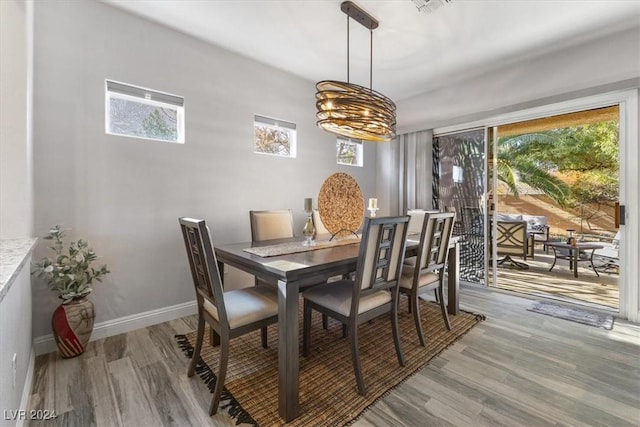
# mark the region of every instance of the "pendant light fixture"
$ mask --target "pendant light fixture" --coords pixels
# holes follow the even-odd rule
[[[372,89],[372,80],[373,30],[379,26],[379,22],[351,1],[346,1],[341,4],[341,9],[347,16],[347,82],[328,80],[321,81],[316,84],[317,125],[324,130],[346,137],[370,141],[386,142],[395,138],[396,122],[396,106],[390,99]],[[368,88],[354,84],[349,82],[349,23],[350,17],[370,30],[370,83]]]

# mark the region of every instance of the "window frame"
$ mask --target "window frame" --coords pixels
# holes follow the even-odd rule
[[[178,144],[185,144],[185,115],[184,98],[180,96],[138,86],[109,79],[105,79],[105,133],[109,135]],[[114,132],[110,130],[111,120],[111,99],[115,99],[156,107],[175,110],[176,114],[176,140],[161,139],[149,136],[134,135],[123,133]]]
[[[253,154],[268,155],[283,158],[297,158],[297,124],[288,120],[278,119],[257,113],[254,114],[253,127],[254,132],[253,145]],[[256,142],[255,133],[256,125],[273,129],[286,130],[290,132],[289,149],[289,155],[283,155],[275,153],[259,151],[256,150]]]
[[[336,150],[340,141],[356,145],[356,163],[347,163],[341,162],[336,151],[336,163],[340,165],[355,167],[364,167],[364,144],[362,140],[358,139],[351,138],[339,136],[336,139]]]

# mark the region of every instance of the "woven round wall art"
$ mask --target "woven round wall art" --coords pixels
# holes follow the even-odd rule
[[[330,233],[337,236],[345,236],[355,233],[360,227],[363,221],[364,215],[364,199],[360,188],[356,180],[348,174],[344,173],[335,173],[327,178],[322,185],[318,198],[318,203],[319,213],[323,224]]]

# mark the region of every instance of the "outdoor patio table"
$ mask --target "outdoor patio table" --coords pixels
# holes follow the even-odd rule
[[[573,270],[575,279],[578,277],[578,271],[577,267],[579,262],[589,261],[592,268],[599,278],[599,275],[593,263],[593,257],[595,249],[603,249],[602,245],[591,243],[578,243],[575,245],[571,245],[565,242],[553,241],[547,241],[543,243],[548,247],[554,248],[554,261],[549,271],[553,269],[558,259],[569,260],[569,267]],[[590,256],[585,257],[580,257],[580,252],[591,250]]]

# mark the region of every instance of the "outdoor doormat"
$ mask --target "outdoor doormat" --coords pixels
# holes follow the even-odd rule
[[[422,302],[420,308],[427,347],[420,347],[412,314],[407,312],[406,298],[403,298],[399,315],[402,345],[406,362],[404,368],[398,365],[388,315],[359,326],[359,344],[363,375],[368,391],[366,397],[358,394],[352,364],[349,340],[342,338],[341,324],[329,318],[329,330],[323,330],[319,313],[314,312],[312,323],[312,347],[309,357],[300,357],[300,415],[286,426],[340,426],[352,423],[370,406],[453,344],[483,319],[483,315],[460,311],[458,315],[450,316],[452,331],[447,330],[442,319],[440,308],[437,304]],[[278,346],[277,327],[269,326],[269,349],[262,349],[259,330],[231,340],[228,370],[220,407],[221,411],[228,414],[235,422],[264,426],[274,426],[284,424],[278,413]],[[219,347],[212,347],[206,338],[196,371],[212,392],[215,385],[219,361]],[[176,336],[177,342],[189,358],[193,355],[195,332]],[[210,335],[207,328],[205,338]]]
[[[605,329],[610,330],[613,328],[614,320],[613,316],[599,312],[547,301],[536,301],[532,306],[526,310],[555,317]]]

